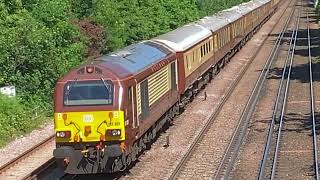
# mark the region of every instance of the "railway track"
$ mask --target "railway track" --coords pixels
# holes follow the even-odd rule
[[[313,76],[314,71],[313,66],[312,56],[311,51],[311,42],[309,18],[309,12],[306,13],[307,21],[308,40],[308,52],[309,68],[310,86],[311,107],[312,128],[313,145],[314,149],[314,166],[316,179],[319,180],[319,172],[318,155],[317,136],[316,126],[317,126],[316,122],[315,109],[315,97],[313,81],[314,81]]]
[[[188,150],[174,170],[169,179],[177,179],[185,168],[186,164],[189,162],[190,158],[195,152],[204,139],[209,139],[207,138],[203,138],[208,135],[206,134],[210,134],[209,132],[212,125],[217,116],[221,113],[222,108],[225,104],[245,74],[250,65],[251,62],[255,59],[262,47],[263,46],[260,46],[257,52],[251,57],[249,62],[247,66],[243,69],[238,77],[237,77],[228,90],[226,94],[219,104],[215,111],[211,116],[205,125],[201,130],[199,134],[198,134]],[[243,113],[242,119],[239,123],[234,134],[233,133],[233,138],[232,138],[237,145],[236,146],[238,146],[236,149],[240,146],[241,142],[238,141],[242,139],[237,136],[239,133],[244,135],[245,131],[242,130],[246,128],[242,128],[247,125],[247,122],[243,121],[241,121],[246,118],[244,118],[244,114],[249,114],[250,114],[250,112],[247,112]],[[275,48],[280,45],[280,34],[274,47],[274,48],[273,53],[274,54],[270,55],[269,59],[275,58],[273,57],[276,56],[276,52],[274,50],[278,48]],[[265,70],[260,74],[268,74],[267,71],[267,67],[269,67],[272,63],[271,59],[265,64]],[[235,146],[231,145],[229,145],[229,150],[233,149]],[[230,160],[229,155],[225,156],[225,160]],[[259,85],[256,85],[255,89],[257,89]],[[284,14],[284,11],[281,15],[281,18]],[[268,39],[266,38],[265,38],[263,42],[264,42]],[[277,25],[276,25],[272,28],[274,29]],[[251,101],[254,99],[250,97]],[[233,155],[235,153],[229,152]],[[263,76],[265,75],[261,75],[261,77]],[[283,37],[283,32],[282,35]],[[237,138],[237,143],[236,141]],[[222,165],[221,168],[222,170]]]
[[[305,16],[302,16],[304,5],[301,0],[301,5],[294,29],[292,33],[290,45],[285,65],[282,72],[281,80],[278,91],[277,99],[274,106],[274,110],[271,123],[269,127],[269,131],[259,175],[259,179],[281,179],[285,178],[294,179],[303,179],[313,177],[319,179],[318,167],[316,126],[315,115],[315,106],[313,86],[313,74],[311,50],[311,40],[309,26],[309,20],[308,13],[304,13]],[[305,81],[306,78],[309,82],[301,85],[300,81]],[[303,24],[307,32],[303,34]],[[306,19],[305,25],[302,22],[302,18]],[[301,52],[303,51],[307,52],[305,57]],[[303,44],[306,44],[307,49],[303,49]]]
[[[246,104],[245,108],[240,118],[238,125],[226,150],[223,159],[220,164],[219,167],[214,176],[214,179],[229,179],[236,162],[240,148],[243,142],[248,129],[249,123],[256,108],[256,105],[263,91],[263,88],[267,79],[272,66],[277,58],[280,48],[284,38],[284,34],[286,33],[289,23],[292,19],[292,16],[295,10],[293,9],[290,16],[287,18],[284,26],[281,33],[279,34],[271,52],[267,60],[251,94],[249,99]]]
[[[5,164],[1,167],[0,168],[0,179],[35,179],[37,175],[41,173],[45,170],[47,170],[51,167],[55,165],[55,161],[52,157],[52,150],[54,146],[54,134],[43,141],[37,144],[32,148],[28,150],[14,159]],[[21,148],[23,147],[19,147],[17,148]]]

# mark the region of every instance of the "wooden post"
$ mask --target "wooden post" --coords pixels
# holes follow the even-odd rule
[[[170,143],[169,135],[167,135],[166,138],[166,142],[165,147],[169,147]]]

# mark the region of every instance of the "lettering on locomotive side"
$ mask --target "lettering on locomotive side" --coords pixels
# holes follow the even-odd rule
[[[115,126],[120,126],[120,122],[106,122],[106,126],[108,127]]]

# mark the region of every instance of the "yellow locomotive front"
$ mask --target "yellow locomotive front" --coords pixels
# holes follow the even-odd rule
[[[112,81],[100,80],[78,81],[69,81],[64,86],[63,103],[64,109],[71,109],[66,112],[56,112],[54,116],[55,120],[56,142],[66,143],[67,142],[87,142],[125,140],[124,121],[124,112],[120,110],[113,110],[114,93],[114,87]],[[95,106],[111,106],[107,107],[102,110],[96,110],[100,107],[95,107],[95,110],[87,111],[82,111],[83,107],[89,108],[88,106],[94,107]],[[108,111],[104,109],[111,109]]]
[[[125,115],[122,104],[123,88],[120,81],[115,80],[111,75],[107,80],[108,74],[102,74],[102,70],[95,66],[88,66],[67,75],[57,82],[55,90],[55,102],[54,125],[56,137],[56,148],[53,153],[58,162],[65,167],[65,172],[72,174],[80,174],[108,172],[113,171],[109,168],[113,165],[115,158],[121,159],[125,149],[124,142],[126,138],[125,129]]]

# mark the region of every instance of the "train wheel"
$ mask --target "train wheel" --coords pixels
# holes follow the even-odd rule
[[[133,152],[130,153],[130,154],[126,156],[126,162],[128,168],[131,164],[132,162],[132,156]]]
[[[144,142],[143,138],[141,138],[139,142],[139,153],[143,151],[146,147],[145,143]]]
[[[134,143],[132,151],[130,154],[131,156],[131,161],[136,161],[137,156],[139,152],[139,149],[137,143]]]

